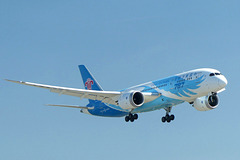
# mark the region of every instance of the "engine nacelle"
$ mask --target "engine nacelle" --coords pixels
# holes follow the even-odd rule
[[[199,111],[207,111],[213,109],[214,109],[218,106],[219,102],[219,100],[218,96],[213,94],[214,95],[210,95],[198,98],[193,102],[193,107]]]
[[[122,93],[122,94],[119,99],[118,102],[119,106],[123,109],[134,109],[143,105],[144,103],[144,96],[141,92],[137,91],[132,91],[134,92],[130,92]]]

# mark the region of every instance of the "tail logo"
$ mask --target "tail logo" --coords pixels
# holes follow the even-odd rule
[[[93,80],[90,78],[89,77],[85,83],[85,88],[86,86],[88,90],[91,90],[92,88],[93,83],[94,84]]]

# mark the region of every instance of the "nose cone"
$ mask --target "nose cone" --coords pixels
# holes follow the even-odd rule
[[[226,86],[228,82],[226,78],[223,76],[222,75],[219,79],[219,85],[221,88],[225,88],[225,86]]]

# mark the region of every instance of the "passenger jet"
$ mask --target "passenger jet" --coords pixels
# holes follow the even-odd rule
[[[49,104],[49,106],[53,106],[77,108],[81,109],[80,112],[91,115],[107,117],[125,117],[125,122],[133,122],[138,119],[138,113],[147,112],[162,109],[166,109],[166,115],[161,118],[162,122],[170,122],[175,119],[174,115],[170,114],[172,107],[185,102],[190,103],[193,107],[199,111],[206,111],[214,109],[218,106],[219,102],[218,93],[224,91],[227,84],[227,79],[218,70],[206,68],[198,69],[178,74],[162,79],[145,83],[118,91],[104,91],[96,80],[84,65],[79,65],[79,67],[85,89],[81,89],[61,87],[21,81],[5,80],[12,82],[30,86],[38,87],[48,89],[52,92],[72,96],[89,99],[89,103],[85,106],[71,105],[55,105]]]

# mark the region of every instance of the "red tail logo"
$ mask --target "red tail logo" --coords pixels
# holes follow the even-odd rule
[[[91,90],[92,88],[93,83],[94,84],[93,80],[90,78],[89,77],[85,83],[85,88],[86,86],[88,90]]]

